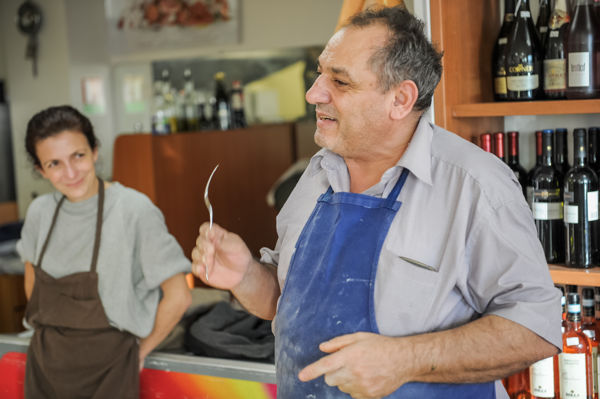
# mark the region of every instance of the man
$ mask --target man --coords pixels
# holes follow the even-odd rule
[[[423,117],[441,75],[441,57],[424,36],[422,24],[401,7],[360,13],[331,38],[319,59],[319,75],[305,96],[308,102],[316,105],[317,127],[314,139],[323,149],[316,154],[277,218],[278,241],[274,250],[263,250],[261,262],[254,260],[240,237],[215,225],[203,224],[192,256],[194,273],[215,287],[229,289],[250,312],[274,322],[278,395],[282,398],[308,398],[351,397],[432,398],[479,398],[508,397],[498,380],[542,358],[553,356],[561,345],[559,293],[552,283],[530,213],[514,175],[502,162],[455,135],[428,123]]]

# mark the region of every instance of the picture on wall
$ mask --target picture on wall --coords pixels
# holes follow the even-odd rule
[[[112,56],[127,55],[136,53],[197,47],[203,47],[235,43],[239,42],[239,0],[105,0],[106,20],[108,25],[109,51]]]

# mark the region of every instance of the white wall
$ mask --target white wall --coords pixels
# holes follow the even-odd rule
[[[24,151],[24,139],[26,123],[34,113],[48,106],[67,103],[81,106],[80,82],[82,77],[92,74],[101,76],[106,79],[107,108],[105,114],[90,118],[102,143],[101,154],[100,174],[107,176],[111,174],[112,154],[112,142],[117,133],[113,128],[113,122],[116,118],[113,111],[111,80],[115,70],[126,69],[131,65],[148,71],[151,60],[183,57],[187,58],[203,54],[236,50],[270,49],[325,44],[335,28],[343,0],[240,0],[241,16],[241,39],[239,43],[220,47],[199,47],[176,51],[167,51],[110,59],[106,52],[106,28],[104,24],[104,0],[35,0],[44,12],[44,23],[39,38],[38,77],[32,77],[30,62],[24,60],[26,38],[17,31],[14,19],[21,0],[0,0],[0,78],[3,74],[7,80],[10,100],[16,175],[17,197],[21,217],[25,214],[33,192],[42,193],[52,190],[50,185],[35,175]],[[1,51],[4,46],[4,58]]]

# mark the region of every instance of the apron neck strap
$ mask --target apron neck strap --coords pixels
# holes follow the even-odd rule
[[[104,195],[104,182],[98,177],[99,190],[98,193],[98,204],[96,228],[91,268],[92,273],[96,271],[96,267],[99,249],[102,226],[103,215]],[[59,211],[66,198],[67,197],[63,195],[58,202],[54,212],[51,224],[44,243],[37,263],[37,266],[41,268],[43,258],[45,253],[58,217]]]
[[[405,183],[409,173],[409,171],[407,168],[403,168],[403,169],[394,187],[388,196],[386,200],[389,206],[393,205],[396,201],[398,196],[402,189],[404,184]]]

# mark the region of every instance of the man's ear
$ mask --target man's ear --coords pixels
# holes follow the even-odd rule
[[[393,94],[394,94],[390,117],[394,120],[398,120],[402,119],[412,111],[418,97],[418,88],[412,80],[405,80],[392,89]]]

